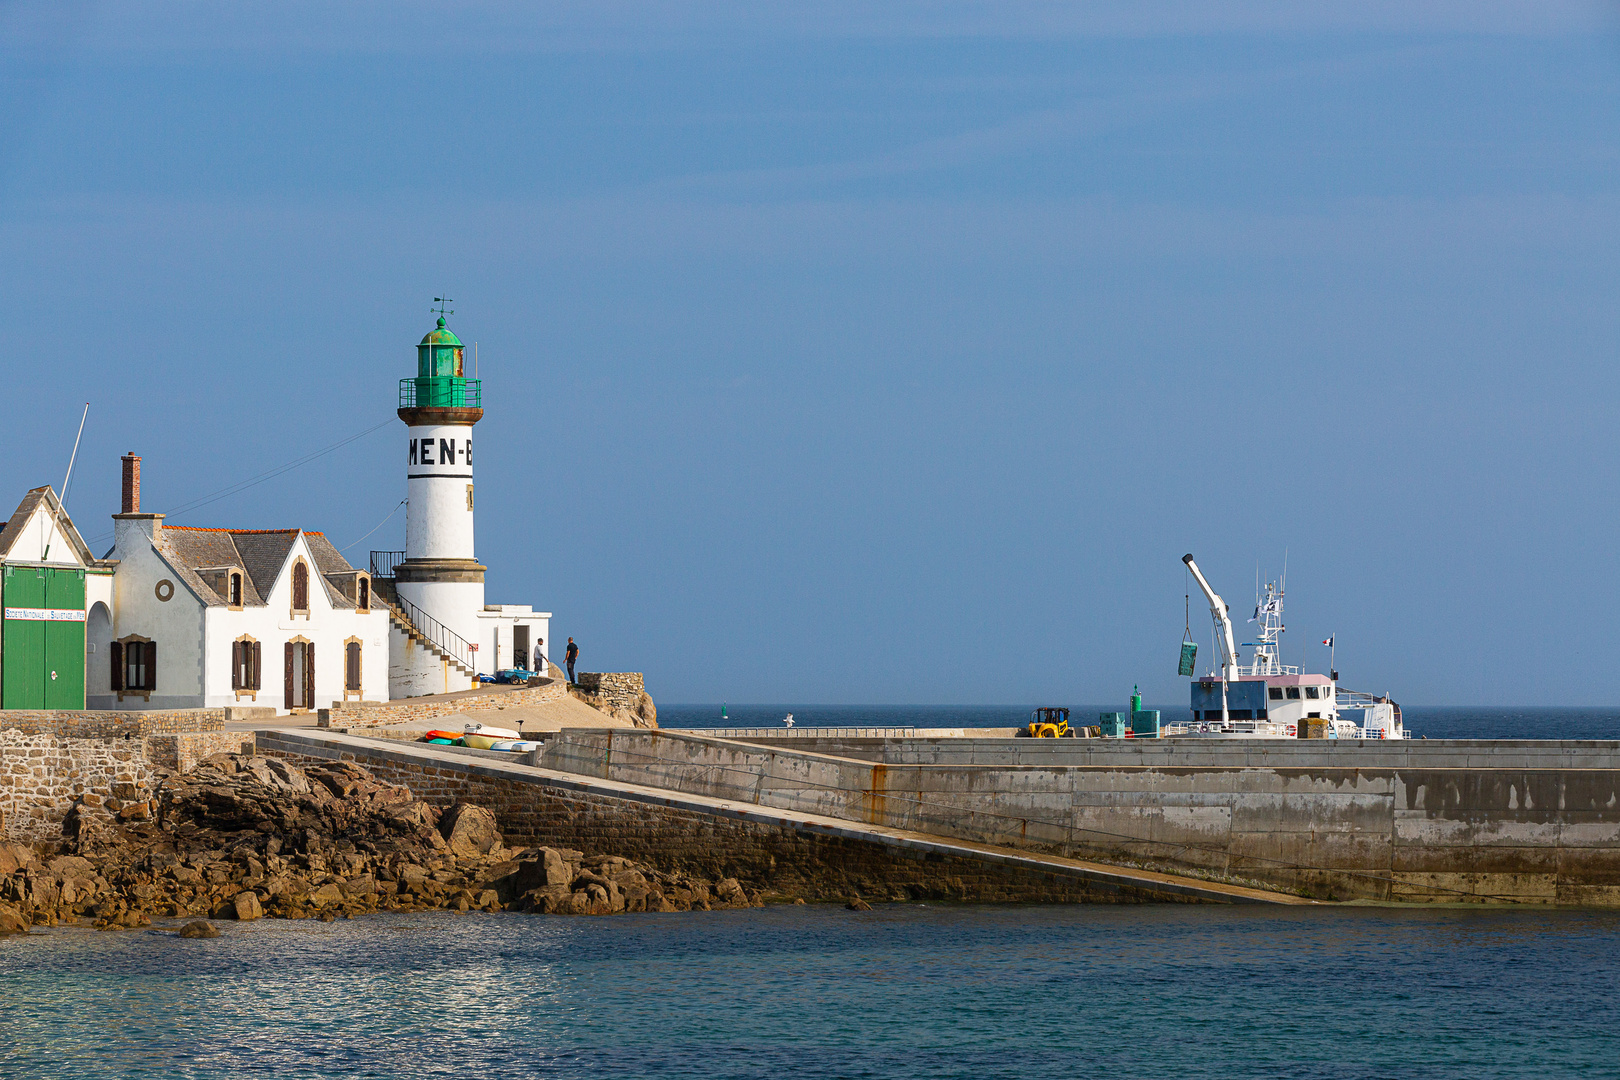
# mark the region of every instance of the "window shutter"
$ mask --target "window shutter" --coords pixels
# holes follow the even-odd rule
[[[147,642],[144,647],[146,662],[146,672],[145,685],[140,689],[149,694],[156,691],[156,676],[157,666],[155,642]]]
[[[294,666],[293,651],[297,646],[288,641],[284,648],[285,709],[291,710],[294,706],[293,668]]]
[[[125,690],[124,656],[123,643],[115,641],[110,644],[111,678],[111,690],[116,693]]]
[[[256,691],[261,690],[261,648],[259,642],[255,641],[251,643],[251,668],[249,689]]]
[[[242,690],[242,668],[244,643],[240,641],[232,642],[231,655],[231,688],[235,691]]]
[[[305,650],[304,681],[304,696],[305,708],[315,709],[315,652],[313,643],[309,643],[302,646]]]

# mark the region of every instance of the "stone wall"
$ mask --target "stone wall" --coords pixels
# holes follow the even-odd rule
[[[304,765],[340,758],[354,760],[384,781],[409,787],[417,796],[442,807],[466,800],[494,811],[509,845],[558,846],[634,859],[668,871],[684,871],[713,878],[734,877],[775,897],[827,901],[859,897],[869,900],[947,900],[969,902],[1132,902],[1185,898],[972,858],[918,853],[848,837],[810,834],[790,826],[722,817],[651,801],[617,798],[605,793],[549,786],[541,779],[499,775],[500,769],[480,769],[479,759],[424,758],[384,746],[331,748],[260,731],[257,750]]]
[[[321,728],[354,728],[393,727],[474,710],[489,710],[502,707],[535,705],[560,700],[567,695],[566,685],[558,680],[544,685],[432,700],[406,698],[387,703],[351,703],[317,711],[317,723]]]
[[[1109,740],[897,740],[896,748],[873,750],[852,739],[844,754],[863,749],[867,759],[804,750],[784,739],[768,748],[686,732],[562,731],[546,742],[537,764],[550,769],[707,797],[1058,855],[1261,883],[1318,897],[1441,902],[1470,901],[1620,906],[1620,743],[1345,743],[1280,739],[1277,745],[1201,746],[1198,740],[1155,740],[1143,748]]]
[[[187,733],[148,736],[144,741],[147,760],[154,766],[176,772],[188,772],[204,759],[219,753],[253,753],[254,738],[252,732],[232,732],[220,731]]]
[[[152,797],[155,770],[144,754],[144,739],[134,738],[110,740],[66,738],[50,734],[26,734],[15,729],[0,731],[0,835],[9,840],[33,841],[60,837],[64,819],[75,803],[115,812],[129,804],[144,803]]]
[[[226,720],[226,708],[136,711],[87,710],[79,711],[53,710],[0,710],[0,731],[16,730],[26,734],[53,734],[69,738],[118,739],[155,734],[221,730]]]
[[[644,692],[644,679],[642,673],[601,673],[579,672],[575,683],[593,706],[611,713],[615,708],[636,709]]]

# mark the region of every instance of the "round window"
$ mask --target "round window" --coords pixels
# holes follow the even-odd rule
[[[166,602],[170,600],[174,594],[174,587],[173,582],[167,579],[163,579],[158,582],[155,587],[154,592],[157,599],[162,602]]]

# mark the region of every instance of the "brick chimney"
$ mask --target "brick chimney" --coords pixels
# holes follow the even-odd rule
[[[137,529],[155,544],[160,538],[163,518],[162,514],[140,513],[140,458],[132,452],[122,457],[122,482],[121,513],[113,515],[115,526],[115,547],[123,547],[127,530],[132,528]]]
[[[122,514],[138,514],[140,510],[140,458],[131,452],[122,457]]]

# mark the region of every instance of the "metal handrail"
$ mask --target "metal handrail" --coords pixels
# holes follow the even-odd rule
[[[370,574],[372,578],[394,578],[397,565],[405,561],[406,551],[383,551],[371,550],[370,555]]]
[[[476,651],[469,642],[418,607],[402,597],[396,595],[392,601],[385,601],[398,608],[401,615],[409,622],[432,644],[454,661],[461,664],[471,672],[476,673],[477,669],[475,657]]]
[[[464,378],[459,376],[434,376],[401,379],[399,386],[399,408],[430,407],[454,407],[481,408],[481,380]]]

